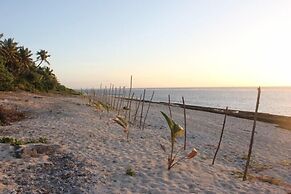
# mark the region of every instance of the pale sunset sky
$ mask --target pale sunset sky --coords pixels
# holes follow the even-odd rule
[[[287,0],[198,0],[74,0],[51,0],[47,1],[27,0],[1,0],[0,24],[1,28],[0,33],[4,33],[5,38],[13,37],[18,42],[35,51],[42,49],[49,50],[51,66],[62,84],[72,88],[84,88],[99,87],[100,83],[104,85],[128,86],[130,75],[134,76],[134,87],[223,87],[246,86],[291,86],[291,1]]]

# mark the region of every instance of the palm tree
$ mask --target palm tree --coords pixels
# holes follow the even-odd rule
[[[18,51],[19,57],[19,62],[21,66],[22,71],[24,71],[28,70],[31,66],[33,62],[32,57],[31,59],[32,53],[28,48],[20,47]]]
[[[44,61],[49,65],[50,65],[49,61],[46,59],[50,57],[50,55],[48,55],[48,51],[44,50],[41,50],[37,52],[38,57],[37,55],[37,61],[41,61],[40,62],[37,67],[39,67],[42,63]]]
[[[10,39],[5,39],[2,43],[2,47],[1,51],[3,52],[4,57],[6,61],[6,62],[10,63],[14,63],[18,61],[18,46],[17,48],[18,43],[16,41],[15,43],[13,38],[8,38]]]
[[[3,33],[0,33],[0,58],[4,57],[3,56],[3,52],[2,50],[3,48],[2,49],[3,41],[1,40],[3,36]]]
[[[1,51],[1,55],[2,55],[5,62],[7,68],[10,72],[17,73],[19,68],[19,64],[18,45],[17,47],[18,43],[16,41],[15,43],[13,38],[8,38],[10,39],[4,39],[3,43],[2,41]]]

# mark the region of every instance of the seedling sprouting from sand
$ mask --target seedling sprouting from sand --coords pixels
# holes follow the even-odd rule
[[[104,103],[100,101],[97,101],[93,103],[97,110],[101,111],[100,116],[100,120],[102,115],[101,113],[104,111],[105,111],[109,112],[110,108],[109,105]]]
[[[126,119],[120,116],[115,116],[117,117],[113,119],[113,121],[120,125],[123,129],[124,133],[125,132],[127,136],[127,141],[129,137],[129,127],[128,127],[129,125]]]
[[[126,174],[126,175],[131,176],[135,176],[136,174],[136,173],[133,169],[129,167],[128,169],[127,167]]]
[[[104,103],[100,101],[96,101],[98,102],[94,102],[95,107],[99,110],[103,110],[101,111],[106,110],[108,113],[110,109],[110,106],[109,105]]]
[[[170,137],[171,145],[171,149],[170,154],[168,157],[168,170],[169,170],[178,163],[184,160],[193,158],[194,157],[197,155],[197,151],[194,147],[192,151],[185,156],[179,157],[178,159],[178,155],[183,149],[183,147],[179,149],[175,149],[175,146],[176,138],[184,135],[184,129],[178,124],[169,117],[163,112],[161,112],[165,119],[166,119],[168,126],[171,131],[171,139]],[[164,145],[160,144],[164,152],[166,152],[166,148]],[[174,152],[175,150],[175,154]]]

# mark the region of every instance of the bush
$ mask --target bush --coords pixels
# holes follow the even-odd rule
[[[14,79],[14,78],[12,74],[8,71],[4,65],[3,61],[0,60],[0,91],[12,90],[14,87],[14,83],[13,85]]]

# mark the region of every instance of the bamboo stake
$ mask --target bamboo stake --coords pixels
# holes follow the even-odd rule
[[[144,88],[143,97],[141,110],[140,121],[140,126],[139,126],[141,130],[142,124],[143,111],[145,96],[146,91]]]
[[[171,103],[170,94],[168,96],[168,104],[170,116],[171,120],[172,118],[172,114],[171,109],[170,105],[171,107]]]
[[[146,114],[144,118],[144,121],[142,129],[144,129],[147,116],[151,105],[151,103],[153,99],[154,95],[154,90],[150,99],[149,104],[147,109]]]
[[[254,137],[256,125],[257,116],[259,105],[260,97],[261,93],[261,89],[259,86],[258,91],[257,99],[256,106],[256,107],[254,115],[254,119],[252,132],[249,148],[248,156],[245,168],[243,179],[243,181],[245,181],[247,177],[248,166],[249,166],[252,150],[253,143],[254,141]]]
[[[214,165],[216,157],[220,147],[222,140],[225,126],[226,122],[227,115],[228,107],[226,107],[225,112],[223,124],[220,137],[219,141],[215,154],[213,158],[212,165]]]
[[[142,95],[141,93],[139,100],[136,110],[134,118],[134,121],[133,122],[135,123],[137,116],[137,115],[140,105],[142,99]]]
[[[186,109],[184,97],[182,96],[183,107],[184,111],[184,150],[186,150],[186,145],[187,141],[186,143],[187,139],[187,130],[186,115]]]

